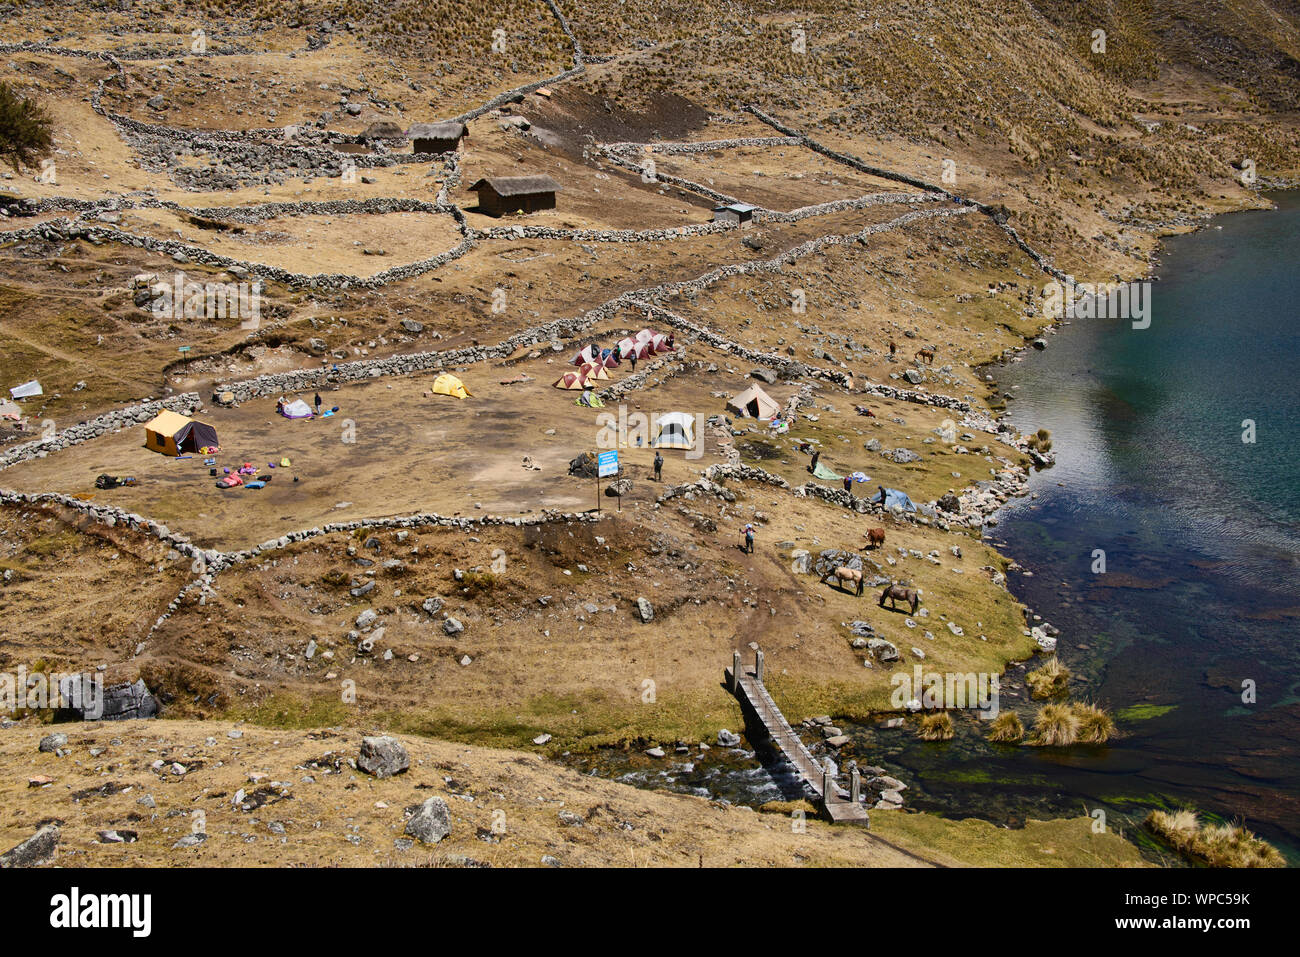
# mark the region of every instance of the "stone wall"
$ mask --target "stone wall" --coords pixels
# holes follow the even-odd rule
[[[37,440],[8,448],[0,453],[0,470],[34,458],[44,457],[48,453],[79,444],[123,428],[141,425],[153,418],[164,408],[189,416],[202,407],[202,401],[198,393],[184,393],[167,399],[146,402],[109,412],[65,429],[46,440]]]

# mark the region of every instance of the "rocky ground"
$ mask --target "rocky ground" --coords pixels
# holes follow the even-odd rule
[[[1140,866],[1136,850],[1114,835],[1091,835],[1086,821],[1033,823],[1019,836],[978,822],[910,822],[897,815],[868,832],[835,827],[779,807],[765,813],[684,796],[640,790],[567,771],[536,755],[454,744],[417,736],[383,736],[334,726],[299,732],[224,721],[155,721],[71,724],[56,728],[0,727],[0,790],[7,812],[0,826],[0,864],[108,867],[200,866],[569,867],[828,866],[903,867],[995,863]]]

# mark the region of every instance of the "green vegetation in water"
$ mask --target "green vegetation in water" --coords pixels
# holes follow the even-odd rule
[[[1121,710],[1116,713],[1116,718],[1123,722],[1128,722],[1148,720],[1162,716],[1176,709],[1177,705],[1138,704],[1130,706]]]

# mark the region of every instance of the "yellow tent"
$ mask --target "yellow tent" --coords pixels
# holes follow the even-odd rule
[[[443,373],[437,377],[432,387],[432,392],[436,394],[453,396],[462,399],[470,396],[462,381],[454,375],[447,373]]]
[[[184,452],[196,452],[203,447],[215,447],[219,445],[215,428],[174,412],[164,409],[153,419],[145,424],[146,436],[145,448],[171,456],[177,456]]]

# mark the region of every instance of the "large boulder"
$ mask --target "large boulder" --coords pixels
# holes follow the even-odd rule
[[[444,800],[438,797],[431,797],[424,802],[407,823],[405,830],[406,834],[426,844],[436,844],[451,833],[451,824],[449,808]]]
[[[368,736],[363,738],[357,765],[359,769],[378,778],[386,778],[405,772],[409,767],[409,757],[403,745],[392,736]]]
[[[718,732],[717,739],[717,744],[722,747],[736,747],[740,745],[741,739],[739,735],[727,729],[722,729]]]
[[[936,503],[938,508],[951,513],[956,513],[960,511],[960,501],[957,495],[950,490],[938,499]]]
[[[53,860],[60,838],[59,827],[48,823],[31,836],[0,856],[0,868],[27,867],[39,866]]]
[[[651,621],[654,616],[654,611],[650,602],[643,597],[637,597],[636,602],[639,618],[643,623]]]
[[[1041,650],[1049,653],[1055,651],[1057,646],[1057,640],[1055,636],[1048,635],[1041,627],[1035,627],[1031,629],[1031,634]]]
[[[895,661],[899,660],[899,653],[897,648],[893,643],[878,637],[868,638],[868,649],[873,656],[882,663]]]
[[[56,711],[55,720],[129,720],[153,718],[160,712],[158,702],[141,679],[105,687],[96,684],[88,672],[64,677],[58,684],[62,701],[66,706]]]
[[[810,551],[803,549],[798,549],[793,551],[791,555],[792,561],[792,569],[797,574],[806,574],[810,573],[812,561]]]

